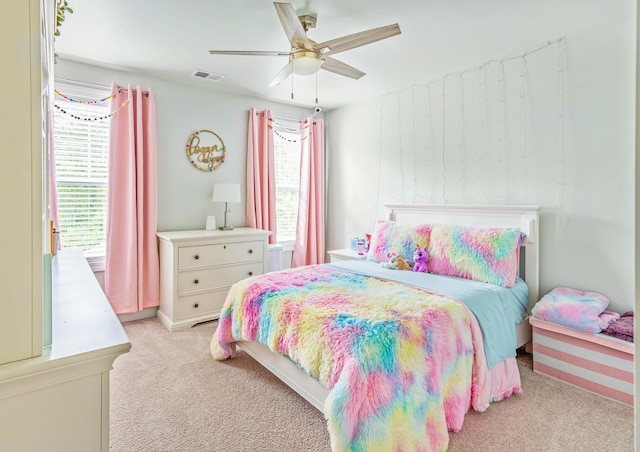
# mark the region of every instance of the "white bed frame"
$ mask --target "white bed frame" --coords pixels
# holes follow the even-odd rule
[[[521,262],[520,275],[526,282],[529,290],[528,313],[539,298],[539,206],[501,206],[449,205],[385,204],[385,208],[389,209],[389,219],[404,224],[445,223],[469,226],[496,227],[518,227],[527,237],[521,251]],[[324,402],[329,392],[316,380],[307,374],[286,357],[272,351],[261,343],[252,341],[237,343],[241,348],[319,410],[324,412]],[[516,335],[518,348],[531,341],[531,327],[527,318],[516,327]]]

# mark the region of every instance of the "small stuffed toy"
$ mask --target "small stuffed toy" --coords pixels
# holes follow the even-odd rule
[[[406,260],[400,256],[395,253],[388,253],[387,256],[390,259],[386,262],[380,262],[381,267],[389,269],[398,270],[407,270],[412,271],[412,263]]]
[[[398,271],[399,270],[406,270],[411,271],[412,269],[412,263],[405,260],[400,256],[398,256],[396,262]]]
[[[428,257],[427,247],[421,250],[418,246],[414,253],[414,264],[413,271],[428,273],[427,263]]]
[[[397,270],[398,266],[397,262],[398,256],[394,253],[388,253],[387,255],[388,261],[384,262],[380,262],[380,266],[384,268]]]

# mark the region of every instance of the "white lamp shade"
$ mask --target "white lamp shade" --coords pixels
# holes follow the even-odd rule
[[[214,185],[212,200],[214,202],[233,202],[238,203],[241,201],[240,194],[240,185],[231,183],[219,183]]]
[[[302,55],[304,56],[299,56],[293,59],[292,63],[293,65],[293,70],[294,74],[299,75],[312,75],[318,72],[321,64],[321,60],[316,56],[306,56]]]

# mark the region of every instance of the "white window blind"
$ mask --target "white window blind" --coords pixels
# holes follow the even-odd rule
[[[275,173],[276,207],[277,237],[278,242],[295,242],[297,219],[299,194],[300,176],[301,132],[292,132],[282,128],[274,127],[274,159]]]
[[[81,248],[89,260],[104,259],[106,234],[106,216],[109,132],[110,119],[96,120],[82,120],[77,118],[94,118],[107,117],[111,112],[111,100],[90,104],[70,101],[56,95],[53,103],[60,108],[54,108],[54,145],[56,165],[56,184],[58,200],[58,223],[61,233],[61,243],[63,248]],[[109,89],[99,90],[56,83],[56,90],[71,99],[89,102],[105,98],[110,95]]]

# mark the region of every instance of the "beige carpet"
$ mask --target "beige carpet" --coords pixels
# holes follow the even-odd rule
[[[330,451],[330,442],[323,415],[242,351],[233,359],[222,362],[213,361],[209,353],[209,343],[217,322],[204,323],[185,331],[170,333],[154,318],[124,324],[133,346],[131,352],[118,358],[111,373],[111,433],[110,450],[119,452],[152,451],[204,452],[209,451],[312,451],[317,452]],[[627,452],[633,450],[633,409],[534,373],[530,355],[519,356],[524,393],[494,404],[484,413],[469,412],[461,432],[451,434],[449,451],[594,451]]]

